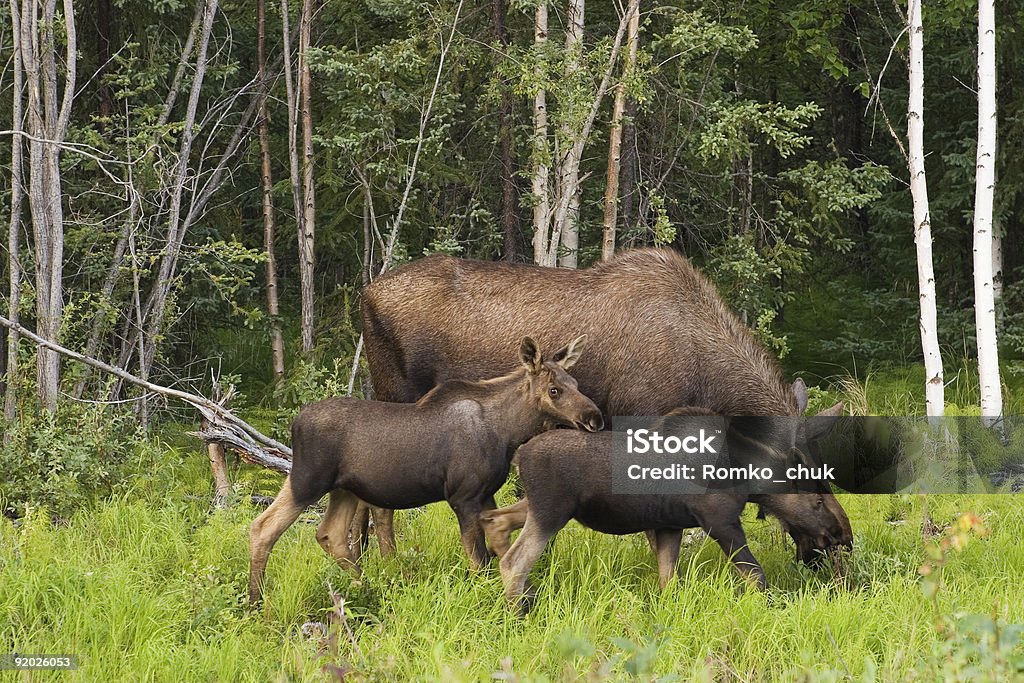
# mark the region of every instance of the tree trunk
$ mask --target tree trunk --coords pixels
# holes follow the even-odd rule
[[[202,31],[189,98],[183,123],[177,161],[172,185],[169,189],[171,194],[167,227],[166,245],[162,255],[156,281],[146,304],[144,318],[149,318],[145,335],[144,354],[140,359],[140,376],[146,381],[154,360],[157,346],[164,329],[167,301],[172,288],[179,256],[186,232],[182,218],[182,201],[189,174],[191,151],[195,135],[195,125],[202,86],[206,73],[209,42],[218,7],[218,0],[207,0],[204,9]]]
[[[923,61],[923,28],[921,16],[921,0],[910,0],[908,11],[909,49],[908,152],[908,160],[913,207],[919,284],[921,337],[926,371],[926,406],[928,417],[942,417],[944,410],[944,390],[942,362],[937,336],[937,320],[930,218],[924,160],[923,133],[923,94],[924,84]]]
[[[302,348],[305,353],[314,348],[314,275],[315,257],[314,248],[315,226],[315,197],[313,167],[313,140],[311,85],[311,71],[308,58],[312,18],[312,0],[303,0],[300,24],[299,49],[302,130],[303,138],[303,163],[302,167],[303,219],[299,226],[298,241],[301,288],[301,308]]]
[[[104,322],[106,318],[104,308],[110,301],[121,275],[121,269],[130,234],[136,226],[132,221],[125,221],[122,227],[122,231],[114,250],[113,256],[101,289],[101,294],[97,308],[93,315],[84,355],[92,357],[97,354],[105,326]],[[74,388],[73,396],[77,399],[81,399],[84,394],[91,372],[92,367],[85,365],[81,378]],[[126,193],[126,200],[130,202],[136,201],[131,196],[131,188],[127,188]]]
[[[540,86],[534,96],[532,156],[533,168],[531,187],[534,205],[533,210],[534,238],[533,236],[534,261],[537,265],[550,266],[555,264],[549,261],[550,204],[549,187],[549,165],[550,161],[547,114],[546,91],[544,87]],[[548,30],[548,13],[547,0],[539,0],[535,17],[534,47],[538,55],[543,55],[546,47]]]
[[[518,219],[519,194],[515,179],[515,170],[513,150],[513,132],[512,125],[513,103],[512,94],[508,85],[503,85],[497,117],[497,122],[500,148],[502,196],[501,201],[501,224],[504,241],[503,259],[510,262],[522,262],[524,247]],[[492,0],[492,15],[495,37],[498,43],[503,49],[507,49],[511,42],[505,24],[506,4],[505,0]]]
[[[267,300],[268,315],[270,319],[272,365],[275,378],[281,378],[284,373],[284,345],[280,319],[276,262],[274,245],[275,239],[275,229],[272,196],[273,183],[272,178],[267,100],[268,78],[266,71],[265,36],[266,32],[265,11],[266,0],[257,0],[257,55],[260,95],[259,114],[259,139],[261,155],[262,207],[264,230],[264,245],[266,254]]]
[[[630,0],[627,9],[629,20],[627,32],[627,54],[622,76],[616,87],[609,140],[608,170],[605,196],[602,245],[602,260],[608,260],[615,254],[616,230],[619,196],[620,165],[623,125],[622,121],[626,103],[626,89],[625,82],[632,73],[637,55],[637,37],[639,25],[639,0]]]
[[[1002,414],[1002,403],[996,330],[993,261],[993,202],[995,179],[996,138],[997,132],[995,44],[995,13],[994,0],[979,0],[978,26],[978,127],[974,223],[974,275],[975,313],[977,334],[981,415],[988,425],[994,424]]]
[[[189,58],[193,52],[195,41],[201,26],[207,5],[206,0],[197,0],[195,12],[190,26],[190,30],[184,46],[180,55],[179,61],[161,112],[156,124],[158,128],[164,127],[168,121],[178,97],[185,73],[189,65]]]
[[[552,239],[555,254],[560,246],[564,248],[558,264],[562,267],[576,268],[578,264],[579,240],[579,217],[580,195],[579,170],[582,158],[583,147],[573,143],[582,132],[577,130],[567,116],[562,126],[562,134],[566,149],[564,156],[560,159],[558,196],[569,199],[568,208],[561,217],[556,217],[556,223],[552,231],[553,235],[561,236],[559,240]],[[565,61],[564,75],[567,82],[575,81],[582,59],[585,4],[585,0],[569,0],[566,22]]]
[[[637,220],[638,189],[637,178],[637,158],[636,149],[637,141],[635,119],[637,114],[636,109],[636,104],[632,98],[627,98],[625,113],[626,120],[623,126],[620,169],[619,208],[621,215],[621,225],[628,236],[626,243],[632,247],[634,230]]]
[[[22,277],[19,257],[23,194],[22,185],[23,155],[24,143],[20,134],[23,129],[24,88],[22,69],[22,56],[20,44],[22,38],[21,15],[16,0],[10,0],[14,46],[12,64],[13,78],[11,182],[11,213],[8,235],[9,315],[14,324],[20,323],[20,294]],[[6,389],[4,399],[4,418],[9,421],[15,419],[17,406],[18,350],[19,335],[16,329],[10,328],[7,339]]]
[[[104,82],[103,77],[107,70],[112,54],[111,46],[114,37],[112,0],[96,0],[96,45],[98,61],[100,67],[95,77],[99,83],[99,114],[102,119],[106,119],[112,115],[114,106],[113,91],[109,84]]]
[[[71,0],[65,0],[63,7],[66,48],[63,96],[59,96],[55,48],[56,0],[47,0],[40,17],[36,2],[23,0],[19,20],[18,46],[27,87],[27,110],[28,130],[32,138],[29,143],[29,204],[32,218],[35,254],[36,311],[38,331],[43,338],[53,342],[58,341],[63,315],[62,269],[64,240],[62,194],[59,162],[61,146],[67,133],[75,90],[77,39]],[[59,396],[60,356],[51,350],[40,348],[37,354],[37,391],[42,406],[51,412],[56,410]]]

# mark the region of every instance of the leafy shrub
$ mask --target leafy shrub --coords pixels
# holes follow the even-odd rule
[[[64,517],[96,496],[108,494],[128,476],[128,465],[138,448],[137,441],[140,436],[138,422],[130,415],[106,406],[66,404],[55,415],[45,411],[22,410],[13,422],[0,425],[5,445],[0,451],[0,497],[6,513],[23,514],[28,506],[43,506],[53,514]]]

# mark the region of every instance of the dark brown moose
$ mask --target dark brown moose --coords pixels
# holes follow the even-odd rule
[[[562,425],[597,431],[604,427],[599,409],[578,390],[576,380],[565,371],[579,360],[586,337],[579,337],[545,361],[536,343],[529,336],[522,340],[518,355],[522,366],[505,375],[482,381],[447,380],[414,404],[398,404],[347,398],[331,398],[306,406],[292,424],[293,468],[273,504],[251,524],[250,532],[250,601],[259,601],[267,559],[275,542],[306,508],[330,491],[329,506],[316,534],[319,544],[345,568],[354,567],[357,559],[349,548],[348,533],[359,500],[391,509],[407,509],[446,499],[458,518],[463,545],[474,569],[484,565],[490,557],[479,521],[480,511],[495,508],[493,496],[506,480],[515,448],[547,428]]]
[[[535,331],[540,345],[553,345],[567,330],[591,336],[587,354],[573,370],[581,391],[592,399],[606,416],[663,415],[680,406],[700,406],[718,415],[801,415],[808,401],[802,380],[792,386],[784,381],[775,360],[720,298],[713,285],[681,255],[669,249],[629,250],[583,271],[432,256],[415,261],[380,278],[363,291],[363,321],[367,355],[377,400],[412,403],[437,383],[453,377],[482,378],[510,369],[516,343],[528,332]],[[391,515],[386,513],[375,515],[382,554],[394,549]],[[828,508],[846,527],[850,524],[837,500],[829,493],[822,493]],[[519,527],[525,519],[525,507],[520,507]]]
[[[524,595],[528,574],[551,538],[573,518],[588,527],[608,534],[625,534],[654,529],[660,583],[663,589],[674,573],[680,548],[681,529],[700,526],[718,544],[740,573],[761,588],[766,586],[765,574],[749,548],[739,518],[747,502],[758,503],[764,513],[776,517],[797,543],[799,559],[811,563],[818,555],[815,549],[852,545],[852,534],[846,517],[829,508],[834,499],[824,482],[813,486],[818,490],[798,493],[746,493],[738,491],[689,495],[641,494],[613,493],[612,432],[586,434],[559,429],[537,436],[519,450],[519,476],[529,504],[523,531],[501,559],[500,568],[507,598],[515,604]],[[759,458],[762,465],[784,453],[795,462],[813,462],[808,453],[813,442],[823,437],[831,426],[828,420],[815,420],[795,430],[775,430]],[[693,408],[668,414],[679,415],[710,414]],[[483,513],[499,519],[509,508]],[[737,434],[735,440],[749,442],[748,434]],[[528,600],[519,607],[528,608]]]

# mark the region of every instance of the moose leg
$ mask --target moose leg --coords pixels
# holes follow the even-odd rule
[[[272,504],[254,520],[250,527],[250,561],[249,598],[251,605],[256,603],[261,599],[263,577],[269,555],[275,543],[287,528],[292,525],[307,505],[296,501],[288,478]]]
[[[396,548],[394,529],[394,511],[387,509],[373,506],[370,510],[373,517],[374,525],[379,545],[381,556],[388,556],[394,553]]]
[[[358,569],[358,550],[353,551],[349,545],[349,531],[360,501],[353,493],[340,489],[330,491],[328,507],[316,535],[317,540],[326,553],[334,558],[343,569]],[[354,539],[357,547],[359,539]]]
[[[681,529],[659,529],[651,533],[655,538],[654,548],[658,566],[660,588],[664,590],[668,583],[674,575],[679,556],[682,533]]]
[[[718,543],[722,550],[742,576],[762,590],[766,589],[767,583],[763,570],[747,545],[747,539],[740,523],[736,521],[725,525],[710,527],[705,527],[708,535]]]
[[[356,558],[357,559],[366,548],[369,536],[368,531],[370,516],[370,505],[360,500],[358,505],[349,531],[350,543]]]
[[[484,531],[488,545],[499,558],[504,557],[511,545],[510,540],[510,535],[512,531],[522,528],[526,522],[528,510],[528,500],[524,498],[512,505],[503,508],[483,512],[480,517],[481,525]]]
[[[457,517],[460,529],[462,544],[466,553],[470,560],[471,568],[475,570],[480,569],[487,565],[491,556],[486,544],[485,536],[480,523],[480,514],[483,507],[479,501],[461,501],[457,503],[449,500],[451,506]]]
[[[526,589],[527,580],[531,569],[543,552],[549,540],[562,527],[556,527],[551,531],[543,529],[534,516],[528,516],[522,532],[501,560],[499,565],[506,598],[513,603],[519,603],[520,610],[525,613],[531,606],[521,601]]]
[[[644,533],[647,540],[653,553],[657,556],[658,552],[657,530],[646,530]]]

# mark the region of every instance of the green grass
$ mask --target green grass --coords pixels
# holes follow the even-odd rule
[[[347,663],[373,680],[485,680],[504,668],[527,680],[573,679],[591,672],[617,680],[649,657],[651,672],[694,678],[754,680],[787,679],[825,670],[861,678],[875,671],[880,680],[902,680],[941,663],[932,652],[944,642],[936,627],[937,616],[963,612],[997,614],[1011,624],[1023,622],[1024,547],[1019,542],[1024,510],[1011,496],[843,496],[857,540],[846,583],[795,565],[791,546],[772,522],[746,519],[753,551],[763,563],[772,587],[766,594],[743,590],[714,544],[701,540],[684,550],[678,580],[659,593],[652,559],[642,537],[609,538],[571,524],[534,570],[539,597],[531,615],[519,620],[504,604],[496,570],[470,576],[459,546],[454,518],[443,504],[400,516],[399,556],[384,560],[372,549],[358,581],[332,563],[315,543],[313,524],[297,524],[283,537],[271,557],[265,606],[252,612],[244,604],[247,525],[257,511],[245,506],[210,514],[204,502],[170,497],[157,504],[141,495],[128,494],[76,514],[66,526],[55,527],[41,514],[31,515],[17,528],[5,520],[0,527],[0,650],[78,654],[82,667],[74,674],[37,674],[34,679],[227,681],[303,680],[317,676],[323,662]],[[981,514],[991,532],[950,557],[943,588],[934,602],[923,593],[917,570],[925,558],[921,526],[923,507],[938,524],[952,523],[964,510]],[[336,652],[323,654],[323,642],[299,632],[307,621],[327,621],[330,585],[342,595],[354,640],[341,636]]]
[[[398,556],[382,559],[372,545],[359,579],[341,570],[317,546],[314,523],[296,523],[280,540],[269,561],[265,604],[255,611],[246,606],[247,526],[259,510],[244,503],[213,513],[207,465],[199,450],[170,431],[171,443],[157,442],[154,456],[118,495],[82,509],[57,526],[39,509],[15,525],[0,516],[0,652],[77,654],[82,665],[77,672],[0,672],[0,680],[213,681],[321,680],[325,663],[354,668],[364,680],[507,680],[530,681],[653,679],[674,674],[676,680],[946,680],[1006,679],[1006,657],[1022,648],[971,647],[986,628],[956,627],[961,614],[990,615],[1001,624],[1024,624],[1024,543],[1024,505],[1015,496],[839,496],[852,521],[856,542],[843,581],[830,570],[812,571],[795,563],[793,546],[773,521],[756,520],[750,509],[744,521],[753,551],[764,566],[771,587],[765,594],[745,589],[713,543],[699,540],[683,549],[678,579],[659,592],[653,558],[642,536],[606,537],[572,523],[560,534],[533,571],[538,598],[531,615],[520,619],[505,605],[496,568],[471,575],[460,545],[454,516],[443,503],[399,514]],[[968,511],[981,516],[989,532],[946,554],[940,589],[931,597],[919,571],[934,540],[921,533],[926,517],[944,528]],[[886,375],[847,390],[843,398],[900,410],[903,378]],[[236,474],[238,492],[273,492],[281,480],[261,470],[245,468]],[[332,623],[331,587],[344,599],[345,624],[334,619],[326,640],[308,622]],[[815,402],[829,403],[837,392],[817,392]],[[303,522],[317,521],[313,510]]]

